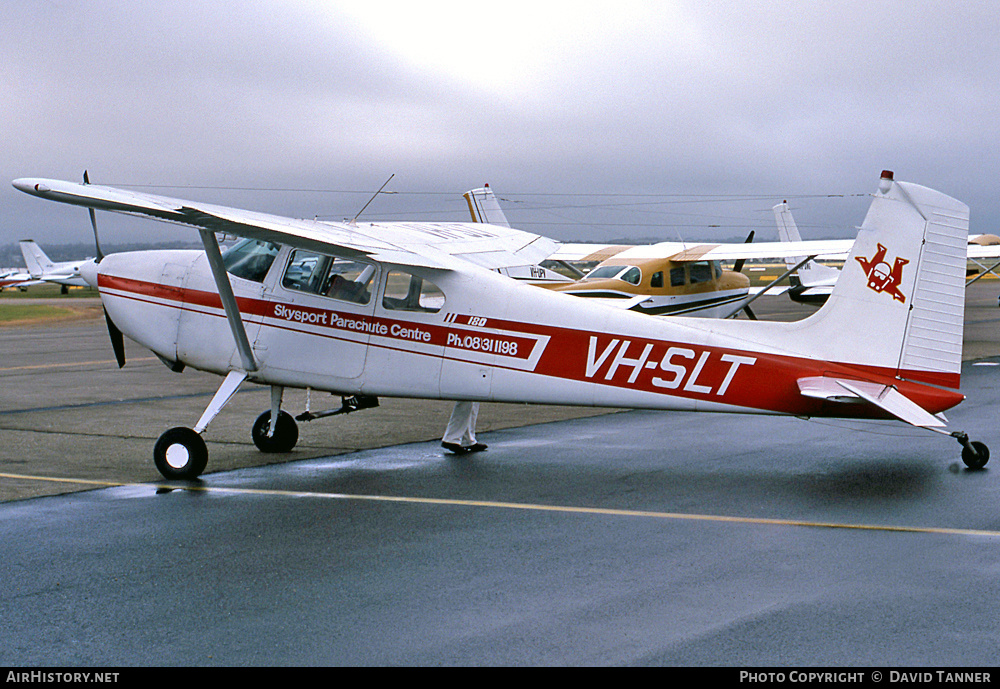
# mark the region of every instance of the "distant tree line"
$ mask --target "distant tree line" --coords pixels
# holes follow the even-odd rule
[[[96,255],[93,241],[63,244],[48,244],[39,242],[40,247],[54,262],[78,260]],[[198,249],[203,247],[200,242],[186,242],[177,241],[162,243],[138,243],[106,244],[102,242],[102,251],[106,254],[130,251],[157,249]],[[0,244],[0,268],[25,267],[24,260],[18,243]]]

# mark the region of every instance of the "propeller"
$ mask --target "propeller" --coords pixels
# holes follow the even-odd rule
[[[105,308],[104,313],[108,330],[112,345],[119,368],[125,367],[125,355],[124,340],[123,333],[117,327],[111,319]]]
[[[125,367],[125,351],[123,334],[114,323],[105,307],[104,314],[112,346],[119,368]],[[93,230],[96,250],[95,263],[100,263],[104,256],[99,243],[95,209],[88,208],[91,223]],[[86,186],[90,184],[89,175],[86,169],[83,174],[83,182]]]
[[[734,272],[738,272],[741,273],[746,259],[738,259],[734,264],[733,268]],[[748,304],[742,308],[750,320],[757,320],[756,316]],[[756,232],[752,229],[745,241],[746,244],[752,243]]]
[[[739,259],[734,263],[733,270],[735,272],[742,272],[743,267],[746,259]],[[754,232],[752,229],[744,243],[751,244],[755,235],[755,231]]]
[[[92,208],[88,208],[90,219],[92,226],[94,235],[96,252],[95,262],[100,263],[104,256],[99,244],[96,216],[95,210]],[[83,174],[83,182],[86,186],[90,184],[88,172],[86,169]]]

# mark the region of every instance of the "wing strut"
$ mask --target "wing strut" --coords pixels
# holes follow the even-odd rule
[[[761,291],[747,299],[740,302],[722,317],[728,319],[746,307],[773,287],[782,281],[797,270],[806,263],[814,259],[817,254],[813,254],[804,258],[793,267],[788,270],[778,278],[768,285]]]
[[[247,373],[257,371],[258,369],[241,317],[238,305],[226,270],[222,258],[220,249],[214,231],[201,228],[199,231],[219,294],[242,361],[243,367]]]
[[[1000,266],[1000,260],[999,262],[994,263],[990,268],[986,269],[981,273],[966,282],[966,287],[971,284],[975,282],[988,274],[998,275],[993,271]],[[984,265],[973,259],[973,262],[977,263],[980,267],[984,267]]]

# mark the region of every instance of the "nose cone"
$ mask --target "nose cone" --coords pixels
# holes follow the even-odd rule
[[[79,266],[79,273],[86,283],[90,286],[96,288],[98,280],[99,266],[96,260],[90,260],[83,263]]]
[[[728,271],[723,271],[720,281],[720,289],[749,289],[750,285],[750,281],[748,277],[740,272]]]

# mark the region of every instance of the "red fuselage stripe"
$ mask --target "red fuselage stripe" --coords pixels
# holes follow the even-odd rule
[[[827,376],[892,385],[932,414],[949,409],[965,398],[959,393],[913,382],[914,379],[957,388],[959,375],[909,371],[902,381],[893,369],[819,361],[800,357],[672,342],[460,314],[445,316],[446,325],[401,320],[239,296],[237,300],[241,312],[269,326],[340,339],[351,331],[373,336],[372,345],[421,354],[411,343],[444,347],[444,358],[466,360],[465,352],[496,355],[495,366],[557,378],[625,388],[747,408],[808,416],[844,416],[845,405],[801,396],[797,380],[806,377]],[[177,303],[174,308],[223,310],[219,294],[100,274],[98,286],[144,300],[157,299]],[[868,404],[853,406],[861,416],[882,414]],[[532,355],[539,356],[533,367],[526,368]],[[304,324],[320,330],[305,330]]]

